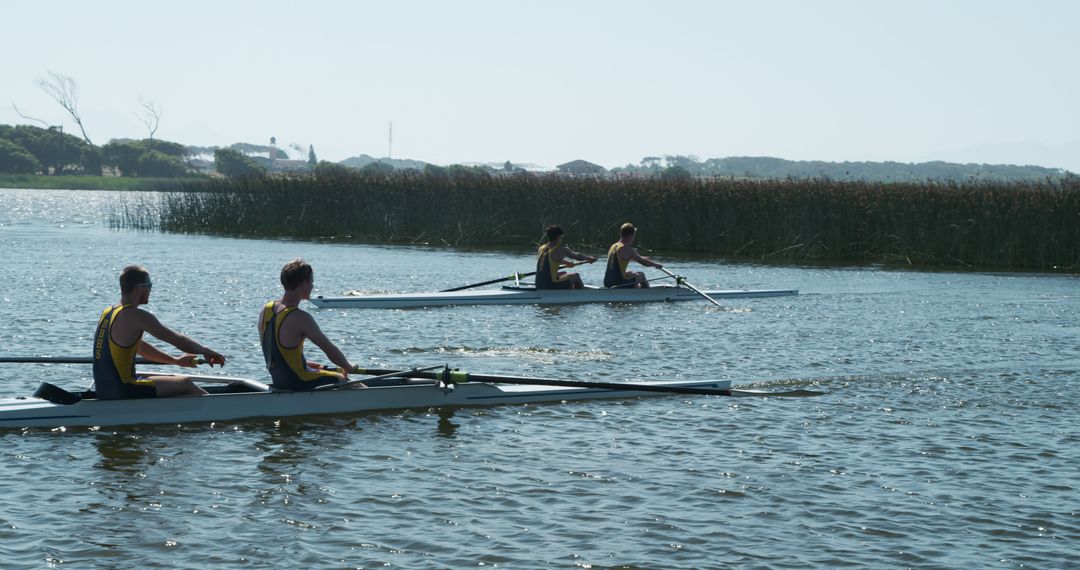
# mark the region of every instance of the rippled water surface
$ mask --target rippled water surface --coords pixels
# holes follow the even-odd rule
[[[380,412],[345,416],[125,428],[0,431],[0,561],[7,567],[242,567],[767,568],[902,567],[925,568],[1072,568],[1080,566],[1080,437],[1077,426],[1080,380],[1080,280],[1074,276],[773,267],[727,264],[717,259],[682,259],[652,252],[696,285],[712,288],[799,288],[799,297],[725,302],[721,310],[702,303],[547,307],[459,307],[407,310],[312,310],[323,328],[353,360],[390,367],[448,364],[478,372],[601,379],[719,378],[757,389],[811,388],[828,392],[822,397],[789,400],[675,396],[626,401]],[[150,309],[166,323],[227,354],[229,374],[263,379],[255,322],[261,303],[278,295],[277,273],[284,261],[301,255],[316,267],[316,294],[367,291],[429,291],[532,269],[529,255],[439,249],[230,239],[110,230],[107,211],[130,193],[0,190],[0,256],[6,279],[0,294],[0,354],[87,356],[100,309],[118,299],[116,275],[127,263],[143,263],[155,277]],[[90,383],[89,366],[1,364],[4,396],[27,395],[43,380],[77,390]],[[602,267],[585,267],[585,281],[599,281]]]

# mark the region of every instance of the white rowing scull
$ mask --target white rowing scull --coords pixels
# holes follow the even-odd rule
[[[118,400],[97,400],[91,392],[74,394],[45,383],[33,396],[0,399],[0,428],[83,426],[113,426],[143,424],[179,424],[233,420],[261,417],[279,417],[350,413],[379,410],[449,406],[474,406],[653,396],[683,390],[690,393],[731,395],[730,381],[689,381],[626,383],[624,388],[589,387],[585,382],[546,380],[560,385],[535,385],[544,379],[526,379],[530,384],[499,384],[483,381],[448,382],[422,377],[436,375],[403,371],[403,375],[416,375],[422,378],[397,378],[380,385],[359,389],[320,390],[308,392],[272,391],[269,386],[251,379],[208,376],[195,376],[196,381],[220,383],[206,387],[210,395]],[[511,383],[516,377],[498,377]]]
[[[700,293],[682,286],[659,285],[646,288],[605,288],[589,287],[577,290],[538,290],[534,287],[524,286],[506,286],[496,290],[447,291],[424,293],[364,294],[329,297],[319,296],[308,300],[319,308],[344,308],[393,309],[461,305],[516,305],[527,304],[552,305],[595,303],[623,303],[701,301],[703,297]],[[772,290],[726,290],[704,291],[712,299],[742,299],[775,297],[797,295],[798,289],[776,289]]]

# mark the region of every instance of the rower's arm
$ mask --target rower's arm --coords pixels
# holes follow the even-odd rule
[[[306,317],[303,324],[303,335],[309,339],[325,353],[328,359],[340,368],[340,372],[346,373],[355,369],[355,367],[347,358],[344,354],[321,330],[316,322],[306,312],[302,314]],[[294,314],[293,318],[299,315]]]
[[[153,315],[145,311],[137,310],[135,317],[140,328],[158,339],[168,343],[184,352],[203,355],[211,366],[215,364],[224,365],[225,357],[215,351],[197,342],[185,335],[173,331],[164,325]]]
[[[181,364],[181,360],[166,353],[144,341],[140,341],[137,350],[139,356],[149,361],[162,364]]]
[[[644,266],[652,267],[657,268],[661,268],[663,265],[639,254],[635,248],[630,253],[629,259],[633,260]],[[627,248],[623,248],[624,250]]]
[[[565,257],[573,259],[579,261],[588,263],[592,263],[596,261],[597,257],[585,255],[574,251],[567,248]]]

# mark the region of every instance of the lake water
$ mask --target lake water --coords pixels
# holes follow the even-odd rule
[[[757,266],[653,254],[700,288],[800,288],[799,297],[724,302],[721,310],[703,303],[312,311],[323,328],[355,362],[397,368],[445,363],[480,373],[623,380],[672,378],[732,380],[739,388],[824,390],[825,396],[802,399],[686,397],[463,409],[393,411],[345,416],[122,428],[0,431],[0,557],[3,568],[49,567],[596,568],[1020,568],[1080,568],[1080,279],[1076,276]],[[0,190],[0,260],[6,280],[0,292],[0,355],[88,356],[99,311],[118,299],[116,276],[123,266],[138,262],[150,268],[155,286],[149,307],[162,321],[229,356],[226,374],[265,379],[255,326],[259,307],[278,294],[277,271],[289,258],[304,257],[315,266],[316,295],[348,291],[430,291],[532,269],[529,254],[172,235],[109,229],[109,205],[138,195],[103,192]],[[90,383],[90,366],[2,364],[4,396],[27,395],[43,380],[77,391]],[[602,267],[585,266],[586,282],[600,281]]]

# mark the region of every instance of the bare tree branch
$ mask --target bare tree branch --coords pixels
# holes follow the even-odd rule
[[[158,129],[161,115],[162,115],[162,108],[152,99],[147,99],[141,96],[137,99],[142,109],[142,114],[136,113],[136,117],[142,122],[149,132],[149,138],[152,139]]]
[[[45,126],[47,129],[53,127],[47,122],[39,118],[29,116],[22,113],[14,102],[12,104],[16,114],[25,119],[38,122]]]
[[[79,127],[85,141],[93,147],[93,144],[87,135],[78,108],[79,92],[77,84],[73,78],[50,71],[48,71],[49,79],[38,79],[35,84],[51,97],[64,109],[68,112]]]

